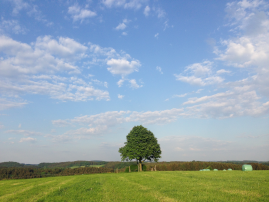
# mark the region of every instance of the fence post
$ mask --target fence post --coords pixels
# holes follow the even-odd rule
[[[156,164],[155,167],[155,171],[157,171],[156,168]]]
[[[139,163],[138,166],[138,173],[139,171],[140,167],[139,169]]]
[[[116,173],[118,173],[118,167],[116,170]]]
[[[129,172],[131,172],[130,165],[129,167]]]

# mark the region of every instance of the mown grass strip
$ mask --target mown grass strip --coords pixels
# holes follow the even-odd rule
[[[238,171],[228,172],[170,171],[165,171],[161,172],[151,172],[108,174],[97,174],[72,176],[17,180],[5,180],[0,182],[0,201],[107,201],[200,201],[269,201],[269,171],[255,171],[247,173]]]

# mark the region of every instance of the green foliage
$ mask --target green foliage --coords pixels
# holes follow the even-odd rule
[[[130,166],[131,172],[138,172],[138,165],[136,164],[134,164]],[[147,171],[147,169],[146,165],[142,164],[142,169],[143,171]],[[125,172],[129,172],[129,167],[126,167]]]
[[[142,166],[142,170],[145,171],[147,171],[147,169],[146,165],[143,164]]]
[[[147,163],[147,170],[150,170],[156,166],[157,170],[160,171],[178,171],[176,170],[185,171],[199,171],[200,169],[204,169],[208,167],[209,167],[220,170],[231,168],[233,170],[241,170],[242,168],[242,166],[238,164],[227,163],[211,162],[201,162],[195,161],[197,162],[171,162]],[[254,163],[250,163],[252,166],[254,171],[255,170],[269,170],[269,166],[268,166],[262,164]]]
[[[64,176],[82,174],[88,174],[101,173],[114,172],[114,170],[109,168],[99,167],[101,168],[93,167],[86,167],[72,168],[74,169],[68,168],[55,168],[51,169],[47,168],[46,169],[40,168],[27,168],[21,167],[23,168],[0,168],[0,180],[5,179],[19,179],[38,178],[56,176]]]
[[[0,163],[0,167],[33,167],[36,165],[26,164],[21,164],[17,162],[14,162],[10,161],[8,162],[4,162]]]
[[[153,161],[157,162],[160,157],[161,159],[161,151],[160,146],[157,141],[157,138],[155,138],[153,133],[145,128],[141,125],[139,126],[135,126],[130,132],[127,136],[127,142],[125,142],[125,146],[120,148],[119,151],[121,154],[121,160],[124,161],[129,161],[134,159],[140,162],[140,163],[145,160]]]
[[[66,162],[50,163],[42,163],[38,164],[38,167],[41,168],[72,168],[84,166],[100,165],[104,165],[109,162],[99,161],[75,161],[73,162]]]
[[[108,162],[104,167],[109,168],[116,169],[118,169],[116,168],[121,169],[134,164],[136,165],[136,162]]]
[[[206,169],[212,170],[214,169],[210,166],[209,165]]]

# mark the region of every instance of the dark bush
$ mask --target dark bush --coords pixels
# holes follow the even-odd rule
[[[134,164],[130,166],[131,172],[138,172],[138,165],[136,164]],[[142,164],[142,169],[143,171],[147,171],[147,169],[146,165]],[[129,166],[125,168],[125,172],[129,172]]]

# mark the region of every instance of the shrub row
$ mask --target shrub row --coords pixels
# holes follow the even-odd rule
[[[159,163],[148,163],[147,166],[147,170],[149,171],[156,165],[157,172],[158,171],[199,171],[200,169],[204,169],[210,167],[213,169],[216,169],[221,170],[230,168],[234,170],[240,170],[242,169],[242,165],[229,163],[208,162],[161,162]],[[269,166],[257,163],[250,163],[252,166],[254,171],[255,170],[269,170]]]
[[[90,167],[83,167],[71,169],[69,168],[64,169],[64,168],[45,169],[39,168],[21,168],[15,167],[17,168],[0,168],[0,180],[3,179],[19,179],[38,178],[54,176],[66,176],[71,175],[86,174],[103,173],[114,172],[113,169],[100,167],[102,168]]]

